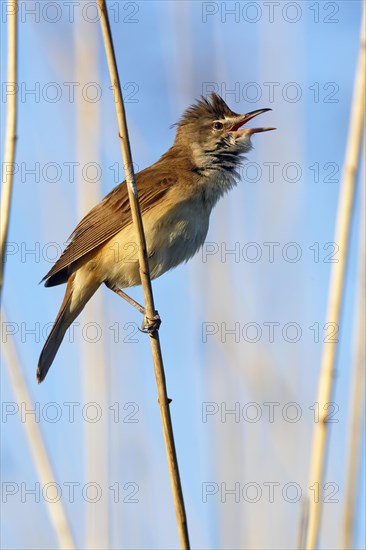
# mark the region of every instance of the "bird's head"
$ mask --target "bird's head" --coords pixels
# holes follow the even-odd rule
[[[203,97],[185,111],[179,123],[176,138],[176,144],[191,148],[194,158],[198,165],[205,165],[209,159],[214,157],[219,161],[221,156],[238,157],[251,149],[251,136],[256,133],[276,129],[271,127],[249,128],[244,125],[258,115],[271,110],[266,108],[253,111],[246,114],[238,114],[232,111],[219,95],[213,93],[207,99]]]

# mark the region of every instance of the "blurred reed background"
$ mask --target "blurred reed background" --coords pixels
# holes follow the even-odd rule
[[[332,337],[332,327],[324,328],[330,269],[338,251],[333,244],[339,186],[346,142],[359,40],[361,1],[268,3],[264,2],[122,2],[108,2],[136,172],[154,162],[172,143],[175,131],[168,128],[194,99],[215,89],[237,113],[271,106],[264,123],[278,127],[276,132],[256,136],[239,184],[214,210],[207,242],[202,251],[189,263],[153,282],[156,304],[163,321],[160,332],[192,548],[255,549],[296,548],[306,499],[312,434],[317,414],[316,399],[323,340]],[[104,288],[97,293],[64,342],[44,385],[36,385],[35,369],[48,324],[55,318],[64,288],[45,289],[37,284],[56,258],[76,223],[96,202],[123,179],[114,106],[95,4],[19,2],[18,136],[13,198],[5,270],[4,304],[8,317],[2,321],[2,348],[14,345],[37,412],[32,415],[14,396],[6,369],[2,368],[2,546],[6,549],[59,547],[46,502],[61,497],[77,548],[177,548],[178,542],[148,338],[137,330],[141,316]],[[350,446],[353,367],[364,362],[363,305],[363,271],[361,188],[359,184],[352,232],[342,327],[339,332],[339,353],[326,476],[325,498],[319,548],[344,548],[347,476],[351,448],[364,465],[364,436],[359,446]],[[57,485],[47,492],[34,467],[23,427],[35,418],[44,436]],[[352,521],[353,549],[365,548],[364,469],[359,468],[351,494],[356,505]],[[1,78],[6,83],[7,1],[2,3]],[[8,91],[3,85],[1,109],[2,152]],[[4,353],[4,366],[11,368],[15,359]],[[141,288],[130,293],[141,302]],[[362,409],[364,391],[356,395]]]

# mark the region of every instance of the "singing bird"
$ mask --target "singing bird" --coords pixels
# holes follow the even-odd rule
[[[271,109],[262,109],[243,114],[234,113],[219,95],[213,93],[207,98],[203,97],[185,111],[178,124],[174,144],[156,163],[136,174],[136,179],[148,254],[151,279],[155,278],[193,257],[205,241],[208,230],[211,211],[220,198],[236,184],[239,178],[237,171],[245,153],[251,149],[251,135],[275,128],[242,128],[249,120]],[[52,329],[41,352],[37,372],[38,382],[43,382],[67,330],[102,283],[126,298],[121,289],[141,284],[139,270],[137,241],[129,207],[127,187],[125,181],[116,187],[81,220],[68,240],[69,244],[56,263],[43,279],[46,287],[67,283],[64,299]]]

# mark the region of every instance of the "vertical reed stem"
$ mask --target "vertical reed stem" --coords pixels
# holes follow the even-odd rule
[[[0,234],[0,299],[2,294],[5,258],[5,254],[8,232],[13,183],[17,117],[17,18],[18,4],[17,0],[10,0],[8,3],[8,8],[12,7],[7,14],[8,20],[8,59],[7,84],[9,92],[7,95],[7,110],[6,119],[5,142],[2,182],[1,205]]]
[[[340,326],[345,276],[349,244],[349,238],[353,212],[357,171],[359,164],[365,113],[365,88],[366,78],[365,63],[366,59],[365,28],[365,5],[364,3],[361,30],[361,43],[355,81],[347,145],[340,193],[335,236],[335,241],[339,248],[339,255],[338,262],[332,264],[331,276],[328,301],[328,308],[326,322]],[[309,481],[309,487],[319,484],[319,499],[314,499],[314,492],[310,490],[309,497],[309,520],[307,532],[306,545],[307,550],[313,550],[317,547],[321,519],[322,503],[322,489],[324,477],[326,454],[328,441],[327,404],[331,401],[334,387],[337,341],[324,344],[317,398],[320,414],[319,422],[314,425]]]

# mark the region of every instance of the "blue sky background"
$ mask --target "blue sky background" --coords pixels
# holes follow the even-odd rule
[[[234,111],[244,112],[269,106],[274,111],[261,116],[261,125],[276,126],[278,131],[256,136],[239,184],[214,210],[205,248],[189,263],[153,282],[155,300],[162,319],[161,338],[176,442],[193,548],[296,548],[302,504],[283,497],[285,484],[292,483],[307,495],[310,450],[322,346],[336,212],[359,40],[361,2],[108,2],[127,114],[133,155],[137,171],[156,161],[174,141],[174,129],[169,128],[195,98],[215,88]],[[106,289],[100,289],[74,328],[74,338],[66,337],[44,384],[36,385],[35,371],[47,324],[54,320],[65,288],[46,289],[39,283],[83,214],[124,178],[111,168],[121,164],[114,105],[99,27],[92,1],[75,4],[72,18],[70,3],[20,2],[19,43],[19,112],[15,178],[4,296],[8,324],[2,324],[2,345],[12,330],[24,373],[39,411],[40,426],[45,438],[78,548],[178,548],[178,543],[148,339],[136,330],[141,316]],[[360,194],[359,190],[352,233],[334,403],[338,407],[332,427],[326,480],[334,489],[337,502],[325,503],[319,548],[340,548],[348,441],[349,398],[358,293]],[[3,501],[2,546],[9,549],[58,547],[43,499],[21,493],[38,482],[19,414],[2,416],[2,482],[16,482],[19,492]],[[263,493],[256,503],[226,495],[222,489],[249,484],[258,484]],[[359,498],[355,548],[365,548],[364,499]],[[1,77],[6,80],[6,2],[2,2]],[[81,491],[90,482],[97,483],[103,494],[98,504],[86,503]],[[3,403],[15,403],[4,362],[1,381]],[[88,404],[94,402],[103,415],[98,423],[87,422]],[[1,148],[3,152],[6,98],[2,87]],[[91,165],[86,178],[81,169],[88,163],[98,163],[100,176],[96,182]],[[64,483],[79,483],[72,503]],[[268,483],[278,483],[273,504],[268,498]],[[273,422],[268,421],[268,403],[277,403]],[[71,423],[66,403],[75,403],[75,421]],[[207,481],[219,492],[203,498]],[[268,324],[277,322],[273,340],[269,339]],[[290,422],[286,416],[301,411],[299,422]],[[114,503],[112,486],[120,486],[120,498]],[[240,419],[224,412],[239,406]],[[203,422],[207,402],[215,412]],[[247,420],[257,410],[262,414],[257,423]],[[134,488],[138,502],[125,502]],[[141,289],[132,289],[131,295],[142,301]],[[68,166],[79,161],[72,179]],[[58,422],[49,421],[56,412],[62,414]],[[268,243],[275,243],[272,262]],[[364,472],[360,473],[360,490],[364,485]],[[74,85],[75,99],[68,93]]]

